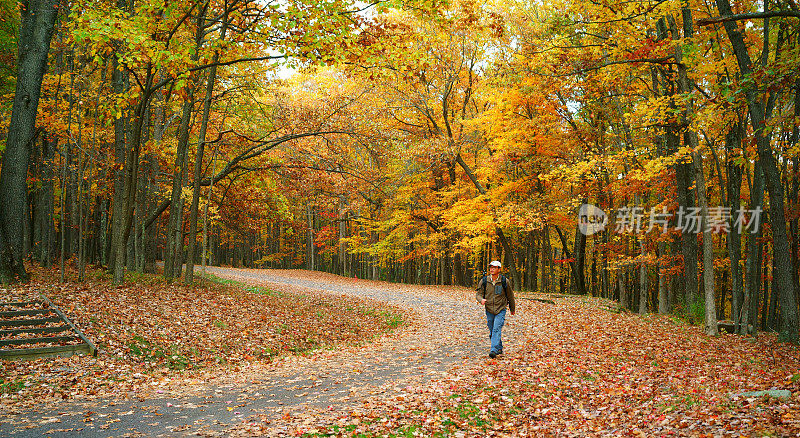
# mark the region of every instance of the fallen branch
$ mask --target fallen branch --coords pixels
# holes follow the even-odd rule
[[[546,299],[537,298],[521,297],[516,297],[519,299],[523,299],[528,300],[541,302],[555,305],[556,304],[554,301]]]

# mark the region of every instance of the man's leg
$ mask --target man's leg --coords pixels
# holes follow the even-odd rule
[[[497,352],[498,354],[502,354],[503,352],[503,344],[502,339],[500,336],[499,343],[499,348]],[[506,314],[504,309],[503,314],[503,327]],[[502,325],[501,328],[502,330]]]
[[[491,341],[491,353],[498,354],[502,349],[502,340],[501,342],[502,328],[505,320],[506,310],[501,311],[501,312],[494,316],[493,321]]]
[[[492,335],[494,324],[495,315],[490,312],[486,309],[487,324],[489,331],[489,336],[490,346],[491,348],[492,340]]]

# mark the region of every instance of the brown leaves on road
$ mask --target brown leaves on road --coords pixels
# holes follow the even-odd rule
[[[731,334],[709,339],[697,328],[664,316],[616,314],[601,310],[603,299],[572,297],[556,300],[556,305],[525,301],[519,304],[517,318],[510,319],[504,337],[508,352],[494,361],[484,356],[467,358],[446,376],[388,397],[365,400],[361,408],[334,412],[317,411],[283,418],[283,429],[291,436],[508,436],[800,436],[800,350],[795,346],[778,343],[775,336],[761,334],[756,341]],[[791,390],[791,399],[737,396],[744,392],[774,388]],[[257,422],[239,428],[243,434],[260,434]],[[275,425],[263,434],[274,435]]]
[[[240,426],[227,431],[228,435],[323,436],[789,436],[800,436],[800,350],[795,346],[778,343],[774,335],[760,334],[757,340],[731,335],[708,338],[699,329],[666,316],[621,314],[606,312],[607,301],[588,297],[553,298],[555,305],[521,299],[503,331],[506,354],[495,360],[487,358],[482,310],[475,305],[472,290],[453,287],[395,285],[300,271],[271,271],[271,274],[378,293],[384,292],[420,312],[405,329],[358,348],[337,348],[319,355],[275,361],[271,378],[302,368],[317,377],[352,375],[354,385],[363,384],[367,391],[337,391],[338,401],[322,407],[308,403],[321,388],[312,377],[297,382],[297,402],[242,420]],[[277,353],[368,338],[389,328],[396,308],[351,296],[330,295],[287,286],[273,289],[251,285],[248,292],[231,286],[188,287],[142,278],[134,285],[113,289],[96,280],[85,286],[53,286],[44,281],[32,284],[29,291],[44,290],[106,351],[99,359],[72,359],[3,363],[3,410],[16,411],[38,396],[95,399],[102,395],[146,396],[154,392],[174,390],[179,382],[190,388],[205,386],[213,376],[267,369],[245,365],[269,362]],[[357,380],[379,363],[399,375],[380,387]],[[767,389],[790,390],[789,399],[736,394]],[[448,357],[446,370],[436,366]]]
[[[97,358],[80,357],[40,359],[33,361],[0,361],[0,410],[14,412],[49,400],[72,399],[94,399],[103,396],[144,396],[179,388],[182,381],[205,382],[211,375],[223,375],[252,362],[269,362],[278,357],[346,343],[361,342],[402,322],[402,312],[378,302],[354,297],[344,301],[333,295],[305,290],[301,293],[289,288],[210,283],[192,286],[166,282],[154,275],[134,275],[135,284],[130,282],[120,287],[111,287],[102,270],[91,271],[89,282],[59,285],[55,271],[33,268],[31,283],[8,290],[0,288],[0,302],[35,299],[41,292],[53,301],[102,350]]]

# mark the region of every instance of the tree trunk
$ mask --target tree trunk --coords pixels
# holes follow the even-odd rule
[[[640,266],[640,280],[639,307],[638,312],[641,316],[647,313],[648,289],[648,268],[646,263],[642,262]],[[641,254],[644,259],[645,253],[645,245],[643,240],[640,240]]]
[[[315,259],[314,236],[314,210],[310,205],[306,204],[307,233],[306,236],[306,269],[313,270],[315,269]]]
[[[150,273],[155,273],[157,226],[155,221],[148,223],[147,219],[144,212],[152,211],[158,204],[158,199],[154,196],[155,191],[150,189],[150,187],[156,187],[159,170],[158,165],[158,160],[156,156],[148,153],[143,158],[143,163],[141,168],[142,188],[139,192],[139,199],[137,214],[137,228],[133,237],[139,241],[139,248],[141,263],[138,268],[143,272]]]
[[[209,259],[208,238],[209,208],[212,199],[213,187],[214,185],[213,178],[211,178],[207,195],[207,201],[204,207],[203,238],[202,236],[202,254],[201,271],[204,275],[206,272],[206,267]],[[216,173],[216,158],[217,150],[216,147],[212,156],[212,175]]]
[[[658,270],[658,314],[665,315],[669,313],[671,304],[669,294],[669,278],[665,268],[660,262],[657,266]],[[665,242],[660,242],[658,246],[659,248],[659,255],[661,259],[666,256],[667,246]]]
[[[569,263],[571,271],[571,276],[578,295],[585,295],[585,284],[583,280],[584,275],[582,269],[579,271],[577,260],[570,260]],[[562,243],[562,247],[564,255],[567,259],[573,259],[573,254],[569,252],[567,241],[559,226],[555,225],[556,230]],[[585,235],[576,230],[576,240],[580,238],[577,235],[583,236],[584,243],[585,241]],[[585,243],[582,245],[576,245],[576,248],[585,248]]]
[[[461,254],[457,249],[453,256],[454,264],[454,273],[455,281],[456,285],[461,286],[469,286],[467,279],[465,275],[465,269],[462,261]]]
[[[169,217],[167,233],[167,242],[165,250],[165,265],[164,274],[165,278],[180,277],[182,267],[181,261],[183,244],[183,219],[184,201],[182,197],[182,189],[187,177],[189,136],[191,128],[191,118],[194,105],[195,86],[190,82],[187,96],[183,103],[176,156],[176,166],[173,176]],[[199,51],[202,46],[204,30],[202,24],[205,20],[205,8],[202,13],[198,15],[198,22],[194,44],[194,51],[191,56],[192,61],[196,62],[199,58]]]
[[[698,304],[698,279],[697,266],[698,258],[697,237],[696,233],[683,229],[681,233],[681,239],[684,261],[685,283],[685,295],[686,313],[690,314],[690,309]],[[679,205],[686,213],[695,207],[694,194],[691,188],[694,184],[694,176],[695,172],[691,163],[679,162],[676,165],[676,188]],[[680,127],[676,126],[666,132],[667,150],[671,153],[676,153],[679,142],[677,131]],[[685,66],[683,66],[679,80],[674,82],[678,92],[688,92],[688,86],[685,80]],[[681,38],[674,19],[671,15],[666,15],[673,41]],[[693,137],[686,136],[684,140],[688,147],[692,144],[692,140],[696,140],[696,132]],[[682,58],[682,48],[676,47],[675,55]],[[684,123],[688,123],[688,114],[684,114]],[[671,101],[671,107],[675,109],[675,104]],[[690,31],[686,36],[691,37]],[[688,21],[684,16],[684,22]]]
[[[442,279],[442,284],[447,285],[453,285],[453,259],[451,255],[453,250],[451,246],[449,241],[445,241],[445,251],[442,257],[440,271]]]
[[[59,283],[65,283],[65,267],[66,237],[66,219],[65,214],[66,210],[67,176],[67,168],[69,160],[69,148],[68,144],[64,149],[60,187],[60,205],[59,232],[60,241],[59,252]]]
[[[182,232],[184,202],[182,195],[183,181],[186,181],[187,170],[189,134],[191,123],[191,114],[194,103],[194,89],[191,88],[183,104],[176,157],[176,167],[173,174],[170,209],[167,232],[167,243],[165,249],[165,263],[164,274],[165,278],[173,278],[179,275],[182,267],[179,263],[181,249],[183,245],[183,230]]]
[[[0,284],[27,280],[28,276],[23,263],[23,224],[24,212],[27,205],[27,176],[31,149],[36,136],[35,127],[42,82],[47,66],[48,54],[56,20],[58,15],[57,0],[30,0],[21,4],[21,25],[19,39],[19,55],[17,67],[17,80],[5,150],[2,155],[0,178]]]
[[[762,232],[760,228],[756,230],[751,230],[747,240],[747,255],[745,267],[745,281],[743,285],[744,296],[741,308],[737,333],[742,334],[751,333],[749,326],[753,326],[752,333],[756,333],[760,283],[759,281],[761,250],[762,243],[760,237]],[[760,208],[764,197],[764,179],[760,161],[756,161],[753,171],[753,182],[750,190],[751,196],[750,209]]]
[[[713,236],[711,228],[704,222],[703,239],[703,252],[704,256],[703,267],[703,274],[705,297],[705,334],[715,336],[719,334],[717,325],[714,274],[714,267]],[[697,191],[699,201],[701,208],[701,217],[707,222],[708,214],[708,208],[704,175],[702,161],[702,156],[698,150],[694,155],[694,162],[696,170]]]
[[[577,291],[578,295],[583,295],[587,294],[585,276],[585,261],[586,239],[586,235],[581,232],[579,227],[576,225],[575,233],[574,255],[576,259],[574,266],[574,279],[576,283]],[[589,200],[584,199],[582,203],[586,204]]]
[[[530,283],[527,287],[532,291],[538,291],[539,287],[538,277],[539,275],[539,262],[540,248],[536,245],[537,235],[533,230],[530,232],[531,242],[529,254],[528,266],[531,271],[529,274]]]
[[[41,229],[40,233],[41,239],[39,259],[40,263],[43,267],[49,267],[52,262],[52,241],[54,234],[53,226],[54,190],[54,162],[55,146],[54,142],[49,140],[46,132],[42,139],[43,159],[41,176],[43,183],[40,193],[41,195],[38,204],[40,216],[38,225]]]
[[[733,161],[741,156],[733,157],[734,152],[741,147],[741,128],[743,124],[741,121],[731,126],[726,135],[725,143],[727,154],[727,160],[726,164],[728,204],[733,214],[737,214],[741,206],[740,198],[742,178],[742,166]],[[741,269],[739,265],[741,258],[741,235],[736,227],[730,227],[727,234],[727,247],[730,265],[732,303],[731,310],[731,318],[735,324],[735,332],[739,332],[740,313],[744,299],[744,294]]]
[[[139,153],[141,145],[142,131],[150,99],[152,95],[153,76],[152,67],[148,67],[141,84],[142,96],[134,109],[124,123],[115,123],[115,136],[121,131],[130,131],[124,133],[125,141],[115,140],[115,158],[120,162],[124,163],[115,183],[114,204],[115,213],[122,213],[115,220],[112,229],[112,240],[113,262],[111,266],[113,273],[113,284],[120,284],[124,281],[126,251],[129,237],[132,230],[138,181]],[[123,75],[122,84],[122,89],[128,89],[128,75]],[[118,0],[118,6],[122,8],[126,7],[126,0]],[[115,81],[115,92],[118,86],[120,81]],[[121,142],[123,150],[118,149]],[[115,74],[119,73],[115,67]]]
[[[545,225],[542,231],[541,238],[541,258],[540,256],[542,267],[542,291],[547,293],[552,292],[554,286],[553,275],[553,265],[552,250],[550,240],[550,236],[549,225]]]
[[[27,193],[26,200],[26,204],[24,208],[23,231],[23,243],[22,250],[23,258],[28,257],[32,252],[33,217],[32,211],[33,201],[33,192]]]
[[[114,274],[113,284],[121,284],[124,277],[123,260],[118,260],[124,257],[124,242],[122,242],[125,210],[125,186],[126,180],[125,175],[128,144],[126,133],[124,116],[114,119],[114,149],[115,153],[113,205],[110,248],[109,255],[109,267]],[[127,88],[125,74],[118,66],[118,60],[114,57],[112,63],[113,68],[112,83],[115,94],[119,95],[125,92]]]
[[[79,151],[78,173],[76,177],[77,205],[75,211],[78,217],[78,235],[77,244],[78,266],[79,270],[78,281],[82,283],[85,279],[85,266],[86,262],[85,253],[85,243],[87,239],[86,232],[87,228],[86,223],[88,220],[91,185],[87,189],[85,174],[86,168],[89,167],[89,172],[91,175],[91,166],[86,164],[86,153]],[[82,137],[83,128],[82,112],[79,107],[77,118],[78,129],[77,142],[79,148],[84,148]],[[79,89],[78,100],[80,101],[81,92]]]
[[[684,132],[684,145],[691,148],[698,199],[703,230],[703,276],[705,303],[705,333],[709,335],[718,335],[715,305],[714,275],[713,262],[714,258],[713,247],[713,236],[711,230],[707,225],[708,207],[702,154],[699,149],[699,143],[697,134],[693,129],[689,128]],[[684,110],[685,125],[689,127],[694,116],[694,111],[692,95],[693,89],[688,78],[686,67],[682,62],[682,47],[676,47],[675,56],[677,62],[678,76],[678,90],[689,97]],[[687,43],[693,38],[693,23],[691,10],[684,4],[682,10],[683,36]],[[673,39],[679,39],[679,34],[670,14],[668,21],[672,30]]]
[[[346,221],[347,212],[345,209],[345,205],[344,196],[340,195],[339,197],[338,234],[338,275],[347,276],[346,253],[347,246],[344,239],[346,238]]]
[[[625,283],[626,268],[622,267],[617,272],[617,279],[619,290],[619,301],[621,306],[626,309],[629,309],[629,299],[628,294]]]
[[[188,246],[187,257],[187,268],[185,276],[185,282],[189,284],[193,283],[195,251],[196,246],[198,213],[200,192],[201,190],[202,164],[206,140],[207,129],[209,121],[213,93],[217,75],[217,67],[213,66],[209,68],[201,127],[199,134],[197,153],[195,159],[193,191],[192,201],[190,209]],[[198,29],[205,29],[205,15],[210,2],[206,2],[198,18]],[[225,39],[228,22],[226,13],[223,18],[220,37],[220,41]],[[211,63],[216,64],[219,60],[219,52],[215,51]]]
[[[101,250],[101,263],[106,266],[110,266],[111,254],[111,237],[110,228],[112,225],[113,218],[109,218],[109,214],[112,210],[111,202],[109,199],[105,199],[103,203],[103,209],[101,217],[101,228],[100,239],[102,247]]]
[[[791,248],[792,252],[793,280],[796,299],[800,300],[800,274],[797,273],[800,268],[800,231],[798,228],[798,218],[794,215],[790,222],[790,235],[792,244]],[[790,198],[792,203],[790,210],[797,211],[798,196],[800,198],[800,156],[796,155],[793,160],[792,187]],[[794,150],[800,141],[800,124],[795,123],[792,129],[790,144],[788,145],[787,150]],[[800,120],[800,79],[795,81],[794,116],[796,120]]]
[[[769,194],[771,230],[773,235],[775,268],[775,292],[780,298],[780,334],[782,339],[796,343],[800,340],[797,302],[795,296],[792,278],[792,262],[784,208],[784,195],[779,172],[770,141],[770,132],[766,131],[769,108],[764,108],[762,96],[758,93],[761,87],[744,87],[745,97],[747,102],[759,158],[765,176],[766,188]],[[727,21],[723,25],[733,48],[741,74],[745,77],[750,77],[752,73],[752,62],[739,27],[735,22]],[[721,17],[733,15],[729,0],[715,0]]]

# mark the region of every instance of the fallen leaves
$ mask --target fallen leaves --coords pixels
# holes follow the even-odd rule
[[[78,319],[96,335],[113,327],[82,319],[101,302],[125,303],[143,315],[121,315],[109,309],[104,318],[124,328],[136,327],[158,346],[177,338],[198,350],[177,350],[192,361],[185,371],[169,367],[169,359],[153,357],[147,362],[120,346],[123,356],[108,355],[94,362],[86,358],[69,362],[69,368],[56,372],[59,362],[53,361],[45,371],[70,376],[69,397],[95,400],[106,394],[142,395],[174,390],[179,378],[185,388],[202,388],[215,375],[230,373],[242,384],[220,411],[239,419],[240,425],[225,432],[232,436],[489,436],[796,436],[800,431],[800,357],[797,347],[780,343],[771,335],[760,335],[756,341],[729,334],[709,339],[696,327],[676,323],[667,317],[615,314],[604,310],[605,301],[587,297],[557,297],[555,305],[526,300],[519,302],[516,316],[508,319],[504,332],[507,353],[494,360],[486,359],[483,315],[469,289],[396,285],[300,271],[240,271],[231,277],[264,288],[255,275],[275,276],[307,286],[269,287],[274,293],[247,292],[255,304],[239,298],[240,290],[210,292],[170,285],[148,285],[147,289],[169,288],[157,305],[133,304],[119,291],[107,291],[101,300],[92,286],[75,295],[75,312],[86,312]],[[373,303],[361,313],[356,295],[373,297],[421,313],[402,329],[355,347],[348,337],[333,350],[320,350],[316,354],[249,361],[243,357],[225,362],[203,362],[204,354],[223,345],[249,345],[248,340],[217,331],[236,330],[265,342],[277,339],[291,349],[290,341],[337,330],[316,312],[326,299],[335,301],[322,312],[323,316],[370,318],[355,341],[385,329],[389,324],[382,312],[393,308]],[[26,391],[41,392],[43,366],[14,371],[14,377],[31,384],[3,401],[8,411],[23,407]],[[317,329],[306,333],[302,321],[282,317],[260,328],[266,307],[275,312],[291,291],[303,295],[291,304]],[[767,389],[790,390],[790,398],[734,396]],[[179,327],[197,331],[202,340],[168,334]],[[268,406],[264,414],[247,417],[240,415],[253,405]],[[342,292],[336,296],[313,292],[309,285]],[[174,322],[165,315],[171,308],[188,316]],[[232,313],[251,322],[246,328],[238,324]],[[118,382],[109,379],[109,373],[125,377]],[[87,382],[110,382],[108,387]],[[198,301],[208,310],[196,310]],[[158,318],[146,318],[148,311]]]
[[[797,436],[800,432],[800,384],[793,378],[800,366],[798,347],[779,343],[773,335],[761,335],[754,341],[731,334],[709,339],[696,327],[674,324],[668,317],[619,315],[602,310],[602,299],[570,297],[558,300],[557,306],[525,302],[504,332],[505,344],[516,346],[496,361],[472,356],[451,369],[447,376],[416,386],[405,387],[402,393],[365,400],[360,408],[340,410],[334,414],[317,411],[310,415],[327,418],[325,425],[309,429],[301,423],[302,416],[282,419],[292,436],[441,436],[735,436],[746,435]],[[743,389],[781,388],[791,390],[791,399],[764,397],[740,399],[732,396]]]
[[[345,300],[321,292],[305,291],[301,293],[287,287],[271,289],[261,286],[244,290],[239,285],[210,283],[194,286],[166,282],[155,276],[137,276],[142,282],[112,288],[99,270],[89,272],[95,278],[83,284],[70,283],[58,285],[52,271],[33,268],[33,281],[10,290],[0,290],[0,301],[15,301],[34,298],[41,292],[62,308],[79,328],[99,346],[101,352],[97,358],[83,357],[40,359],[33,361],[3,361],[0,373],[0,409],[17,408],[48,400],[138,395],[161,392],[196,374],[206,377],[210,374],[235,372],[243,364],[254,362],[269,362],[278,357],[329,347],[342,343],[360,343],[393,327],[393,320],[403,313],[379,302],[355,298]]]

